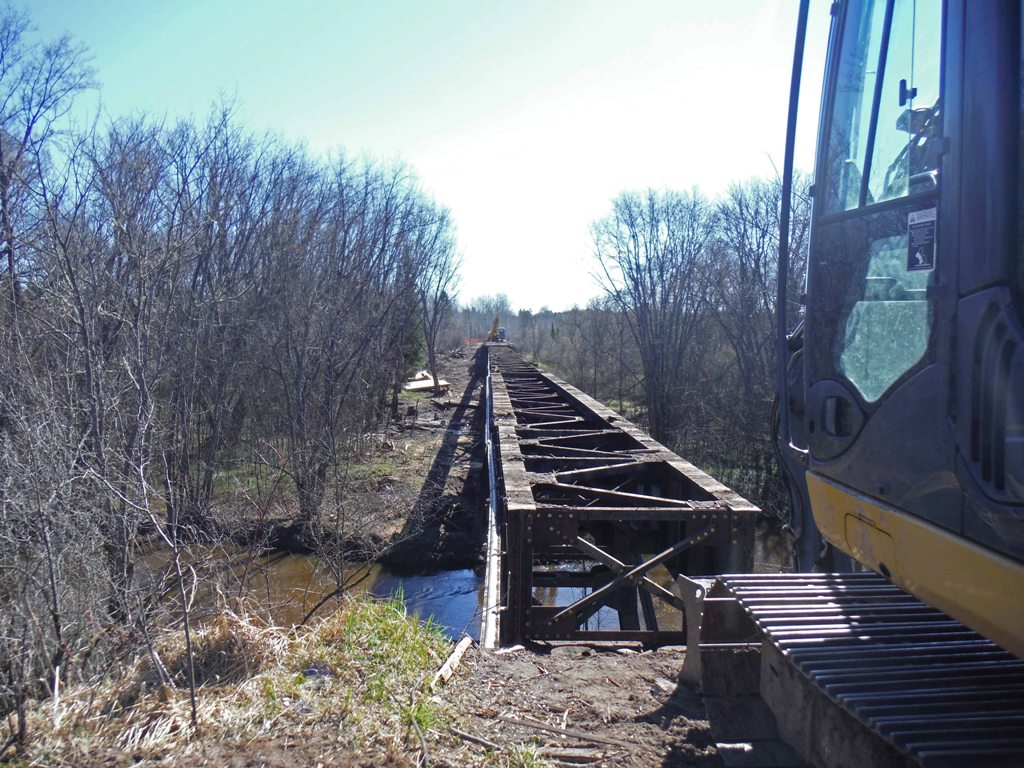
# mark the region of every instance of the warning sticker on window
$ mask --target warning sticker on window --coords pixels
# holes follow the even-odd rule
[[[908,216],[908,254],[907,271],[919,271],[932,270],[935,265],[935,250],[937,209],[933,208],[910,212]]]

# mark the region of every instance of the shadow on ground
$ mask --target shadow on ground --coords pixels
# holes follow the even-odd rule
[[[393,548],[384,559],[389,565],[424,570],[474,567],[481,562],[484,529],[483,500],[487,494],[484,463],[482,387],[486,374],[486,352],[481,346],[468,366],[469,381],[448,422],[439,450],[426,475],[417,499]]]
[[[678,685],[656,710],[637,716],[637,722],[654,724],[667,736],[668,748],[661,763],[662,768],[679,768],[683,766],[722,766],[722,761],[716,754],[716,744],[706,721],[707,715],[704,702],[700,694],[686,685]]]

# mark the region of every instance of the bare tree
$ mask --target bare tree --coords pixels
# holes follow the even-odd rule
[[[216,474],[222,470],[241,436],[247,405],[245,368],[252,348],[259,311],[262,248],[272,195],[270,166],[277,147],[270,141],[259,142],[243,134],[233,121],[230,108],[222,107],[214,112],[204,129],[183,123],[166,137],[163,149],[169,160],[165,197],[175,203],[168,239],[180,253],[180,298],[172,309],[174,318],[168,329],[167,348],[173,359],[162,416],[166,428],[160,445],[164,472],[164,498],[169,515],[199,530],[210,532],[214,524],[211,512]]]
[[[31,26],[28,16],[7,5],[0,12],[0,238],[0,247],[5,263],[7,288],[5,294],[11,328],[16,339],[19,325],[18,316],[22,290],[22,270],[27,262],[19,257],[18,243],[21,229],[30,225],[26,199],[34,186],[35,171],[47,144],[53,137],[58,122],[70,109],[75,96],[92,85],[92,75],[84,48],[74,43],[68,35],[47,43],[32,42],[29,38]]]
[[[732,353],[731,362],[735,368],[734,387],[727,387],[732,405],[727,411],[732,417],[725,426],[717,451],[745,475],[742,490],[767,505],[774,505],[769,499],[775,495],[769,487],[775,475],[775,462],[770,433],[772,400],[774,396],[776,291],[781,181],[753,179],[733,186],[719,205],[715,250],[716,277],[708,304]],[[793,257],[789,295],[799,295],[803,279],[809,223],[809,202],[805,181],[795,197],[790,233]],[[787,309],[795,314],[796,306]]]
[[[434,211],[428,208],[424,212],[426,219],[421,225],[415,244],[416,249],[423,254],[423,268],[420,279],[419,292],[429,372],[432,377],[435,391],[439,388],[436,357],[439,336],[449,318],[454,302],[460,262],[455,250],[454,234],[448,211]]]
[[[68,409],[69,376],[59,366],[78,361],[73,354],[41,352],[36,341],[27,350],[22,343],[25,279],[39,280],[38,243],[44,232],[45,208],[39,197],[46,150],[75,95],[90,84],[84,51],[66,37],[43,45],[29,40],[29,18],[8,5],[0,10],[0,251],[3,255],[0,300],[0,489],[0,594],[3,598],[0,622],[0,714],[17,713],[11,742],[22,743],[26,738],[25,701],[37,693],[42,679],[52,685],[67,667],[67,660],[84,641],[80,615],[96,583],[82,544],[97,544],[87,511],[92,508],[96,488],[87,474],[76,411]],[[47,334],[59,338],[63,332],[44,320],[53,303],[42,289],[34,291],[31,340]],[[73,591],[66,591],[68,571],[81,573]],[[52,368],[41,375],[35,362],[45,358]]]
[[[338,161],[326,179],[296,167],[276,184],[269,244],[280,249],[270,271],[274,291],[268,294],[267,336],[270,343],[267,365],[277,383],[282,428],[288,440],[287,470],[296,486],[302,528],[315,530],[331,472],[347,449],[373,423],[384,416],[395,381],[403,374],[402,349],[412,320],[420,313],[416,286],[423,258],[414,246],[419,224],[419,197],[402,168],[383,172]]]
[[[649,190],[644,193],[623,193],[613,203],[612,214],[593,225],[592,230],[599,279],[609,296],[624,314],[639,349],[643,367],[648,429],[656,439],[669,442],[675,419],[674,404],[683,384],[687,356],[693,345],[699,343],[699,331],[706,319],[704,300],[710,275],[708,245],[714,221],[711,205],[700,193],[657,192]]]

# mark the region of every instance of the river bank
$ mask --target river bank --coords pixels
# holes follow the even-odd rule
[[[221,546],[218,551],[219,572],[207,580],[207,588],[197,592],[193,602],[193,617],[199,624],[215,621],[225,606],[225,596],[232,607],[271,626],[289,627],[302,624],[314,615],[325,616],[344,607],[347,597],[385,599],[398,596],[412,616],[433,622],[453,641],[466,634],[477,639],[483,595],[481,571],[472,568],[436,569],[409,568],[389,562],[357,562],[347,564],[342,579],[345,589],[327,602],[323,598],[337,591],[338,573],[316,555],[277,551],[268,553],[252,561],[244,548],[231,549]]]
[[[188,660],[181,631],[167,630],[154,637],[151,651],[129,659],[104,679],[66,688],[29,706],[30,749],[13,758],[11,765],[98,766],[217,766],[283,768],[304,765],[411,768],[417,766],[540,768],[580,764],[623,767],[719,765],[700,697],[674,680],[683,656],[679,648],[646,649],[603,645],[538,645],[495,652],[469,647],[446,686],[437,676],[456,647],[438,624],[411,616],[400,599],[376,600],[356,596],[346,598],[343,607],[291,630],[227,610],[195,632],[192,641],[197,683],[193,721],[189,689],[181,683]]]
[[[442,702],[429,700],[423,680],[445,660],[450,642],[437,625],[410,617],[400,600],[348,599],[344,607],[295,630],[269,625],[255,617],[226,610],[192,634],[191,655],[180,631],[168,630],[154,635],[149,651],[128,659],[103,679],[58,690],[46,700],[30,702],[27,714],[29,749],[13,757],[12,765],[108,766],[148,765],[257,766],[335,765],[340,766],[409,765],[402,755],[419,733],[446,717]],[[196,678],[194,697],[182,682],[191,658]]]
[[[341,475],[340,491],[314,527],[302,522],[286,477],[267,501],[254,499],[252,470],[223,484],[212,514],[221,537],[237,547],[302,555],[321,554],[351,562],[375,561],[399,568],[425,570],[471,568],[481,563],[482,527],[479,512],[482,497],[486,495],[480,402],[482,377],[476,348],[468,347],[438,356],[439,377],[451,384],[446,394],[401,392],[397,411],[384,432],[365,436],[363,452],[349,460]]]

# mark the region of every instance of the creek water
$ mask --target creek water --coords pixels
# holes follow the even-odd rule
[[[250,610],[256,610],[275,624],[286,626],[301,622],[308,612],[337,587],[335,575],[324,561],[315,556],[277,552],[257,556],[242,548],[219,549],[216,558],[204,558],[219,563],[217,585],[220,598],[245,595]],[[483,576],[472,569],[463,569],[423,572],[374,563],[347,564],[345,571],[350,591],[384,599],[400,594],[408,611],[424,620],[431,618],[454,639],[465,633],[477,640],[484,597]],[[759,529],[755,538],[755,572],[786,571],[784,547],[778,534]],[[534,596],[547,605],[569,605],[586,593],[580,588],[538,589]],[[663,629],[680,629],[680,614],[659,600],[654,600],[659,623]],[[603,608],[590,619],[590,629],[618,629],[617,615],[611,609]],[[667,588],[672,582],[667,570],[659,566],[650,576]],[[149,564],[152,573],[167,566],[166,554],[155,554]],[[212,591],[206,596],[199,595],[200,605],[217,605]],[[329,600],[319,610],[323,613],[338,607],[338,600]]]
[[[483,596],[483,578],[471,569],[444,570],[425,573],[374,563],[346,565],[345,576],[350,594],[368,594],[377,598],[401,597],[408,611],[424,620],[431,618],[455,639],[465,633],[476,639]],[[236,590],[244,582],[246,599],[275,624],[286,626],[301,622],[308,612],[337,587],[335,573],[314,555],[274,553],[253,559],[240,550],[229,559],[228,575]],[[322,614],[337,607],[339,601],[331,599],[318,610]],[[222,593],[231,590],[221,586]]]
[[[316,556],[276,552],[254,558],[241,549],[228,552],[222,563],[219,589],[220,597],[244,593],[250,610],[255,610],[273,623],[284,626],[299,623],[322,598],[334,591],[337,582],[332,571]],[[409,612],[424,620],[431,618],[454,640],[465,633],[479,640],[479,624],[484,596],[483,576],[472,569],[443,570],[424,573],[375,563],[347,565],[346,572],[350,594],[364,593],[377,598],[400,596]],[[569,605],[587,593],[581,588],[537,588],[535,597],[546,604]],[[589,621],[589,629],[618,629],[617,614],[608,608],[601,608]],[[679,629],[680,614],[656,600],[659,623],[665,629]],[[322,615],[337,607],[340,601],[332,599],[319,608]],[[667,585],[670,581],[667,571],[662,575],[659,568],[651,576]],[[214,605],[212,593],[205,598],[200,595],[199,604]]]

